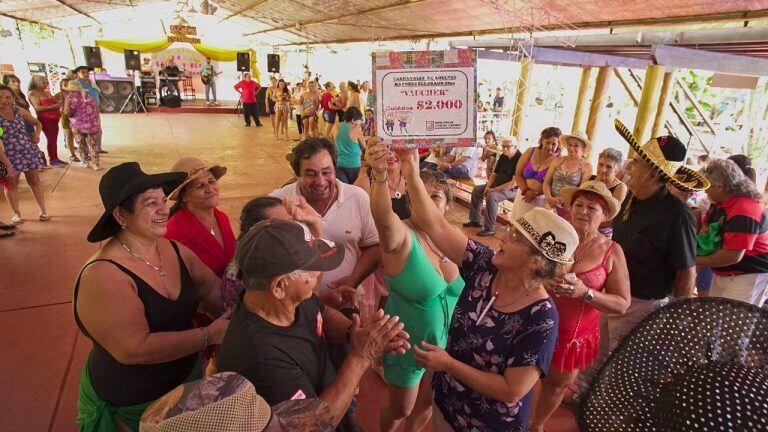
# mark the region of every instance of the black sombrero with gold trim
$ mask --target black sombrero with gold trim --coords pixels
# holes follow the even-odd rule
[[[614,121],[616,129],[632,148],[636,152],[656,171],[661,175],[664,180],[684,192],[695,192],[707,189],[710,185],[709,181],[701,174],[683,165],[687,151],[682,143],[676,138],[672,136],[665,136],[653,138],[641,146],[630,130],[617,119]]]

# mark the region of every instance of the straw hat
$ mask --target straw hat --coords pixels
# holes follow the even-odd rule
[[[270,421],[272,413],[269,405],[256,391],[251,383],[245,378],[235,372],[222,372],[200,380],[182,384],[153,403],[145,410],[141,418],[140,432],[217,432],[221,431],[238,432],[259,432],[264,430]]]
[[[564,202],[572,205],[575,194],[580,191],[585,191],[599,195],[600,197],[604,199],[609,209],[609,217],[607,220],[613,219],[620,211],[621,204],[611,193],[605,184],[597,180],[585,181],[580,187],[570,187],[564,188],[561,192],[561,196]]]
[[[77,79],[72,78],[74,79],[69,79],[66,86],[65,85],[65,90],[73,92],[78,92],[82,90],[83,90],[81,85],[80,84],[77,80]]]
[[[545,257],[556,262],[566,264],[573,263],[572,255],[579,243],[578,235],[573,227],[561,217],[550,211],[540,208],[534,208],[522,216],[511,222],[528,240],[532,242]]]
[[[684,145],[676,138],[672,136],[665,136],[653,138],[641,146],[628,128],[616,118],[615,127],[618,132],[641,157],[657,172],[661,175],[664,180],[684,192],[694,192],[707,189],[710,185],[709,181],[701,174],[683,165],[687,151]]]
[[[570,134],[565,134],[560,136],[559,139],[560,142],[563,147],[566,147],[568,139],[575,139],[581,141],[584,145],[585,149],[591,147],[591,142],[588,137],[586,133],[582,131],[575,131]]]
[[[227,171],[226,167],[219,165],[210,165],[206,164],[196,157],[187,156],[180,159],[175,163],[171,169],[174,172],[183,172],[187,173],[187,177],[185,181],[169,194],[168,199],[175,201],[179,199],[179,195],[184,186],[193,180],[203,175],[206,171],[210,171],[217,180],[223,176]]]

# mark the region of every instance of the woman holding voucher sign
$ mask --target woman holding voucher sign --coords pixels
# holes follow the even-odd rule
[[[548,127],[541,131],[538,147],[527,149],[520,158],[517,164],[515,175],[519,191],[515,198],[510,217],[512,219],[516,219],[535,207],[544,207],[546,203],[543,184],[552,160],[559,156],[561,150],[559,138],[563,134],[558,127]]]

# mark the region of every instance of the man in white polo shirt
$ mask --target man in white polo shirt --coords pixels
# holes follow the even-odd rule
[[[334,144],[325,138],[316,137],[305,139],[294,148],[291,155],[291,165],[298,179],[296,183],[287,185],[272,192],[271,196],[284,199],[290,196],[302,195],[321,217],[323,224],[323,237],[345,247],[345,257],[341,265],[334,270],[323,273],[319,289],[320,298],[325,299],[331,290],[337,291],[346,287],[356,288],[378,267],[381,258],[378,236],[371,214],[369,199],[366,193],[358,187],[340,182],[335,178],[336,158],[336,149]],[[330,306],[340,307],[345,305],[334,305]]]

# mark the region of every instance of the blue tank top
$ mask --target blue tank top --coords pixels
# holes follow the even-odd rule
[[[351,138],[349,133],[353,123],[343,122],[338,125],[338,132],[335,139],[335,143],[337,148],[338,158],[338,166],[345,168],[359,168],[361,165],[361,159],[362,151],[359,143],[351,139]]]

